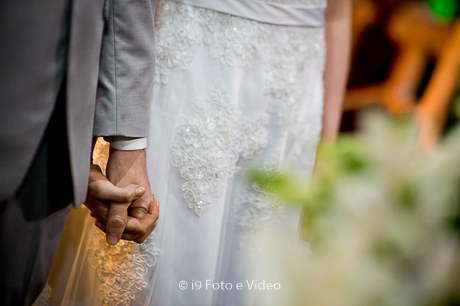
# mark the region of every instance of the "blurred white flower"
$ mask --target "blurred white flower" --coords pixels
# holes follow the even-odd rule
[[[287,173],[271,181],[270,174],[254,174],[255,180],[282,198],[284,193],[293,198],[302,198],[305,205],[305,219],[303,223],[303,236],[310,244],[308,252],[299,252],[299,242],[295,239],[289,239],[280,228],[258,234],[266,252],[260,253],[257,267],[259,278],[276,279],[283,284],[283,289],[276,292],[259,291],[256,297],[256,305],[302,305],[325,306],[341,305],[360,306],[378,305],[387,306],[458,305],[460,301],[460,235],[460,129],[454,130],[434,153],[429,155],[417,149],[417,128],[405,120],[391,120],[382,114],[368,113],[362,120],[362,132],[354,137],[349,136],[338,140],[337,145],[325,144],[320,148],[316,173],[307,193],[302,193]]]

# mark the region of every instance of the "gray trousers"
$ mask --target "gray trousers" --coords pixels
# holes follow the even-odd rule
[[[34,221],[29,221],[25,219],[17,199],[11,198],[6,201],[6,206],[2,212],[0,218],[0,242],[1,246],[0,255],[0,279],[0,305],[9,305],[13,306],[20,305],[31,305],[39,295],[44,288],[55,252],[64,228],[66,216],[70,209],[70,205],[52,214],[46,218]]]
[[[17,192],[6,200],[0,203],[0,305],[12,305],[16,306],[32,304],[44,287],[54,256],[55,252],[64,228],[66,216],[70,209],[70,204],[72,200],[72,192],[66,128],[64,91],[62,87],[54,111],[30,168]]]

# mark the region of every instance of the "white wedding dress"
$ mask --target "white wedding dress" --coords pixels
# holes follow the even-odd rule
[[[113,247],[105,244],[105,235],[95,228],[86,208],[72,211],[49,278],[49,284],[35,304],[68,305],[251,305],[251,294],[246,290],[235,290],[235,285],[246,281],[250,259],[241,255],[257,248],[257,242],[252,239],[251,232],[274,223],[286,222],[285,214],[275,199],[244,178],[251,169],[273,170],[285,166],[293,166],[310,177],[314,164],[316,147],[320,136],[323,105],[323,75],[325,55],[324,28],[324,11],[326,0],[183,0],[179,1],[162,1],[158,6],[156,20],[156,70],[149,142],[147,153],[148,169],[153,193],[160,202],[160,219],[153,235],[142,245],[124,241]],[[213,290],[207,283],[231,283],[234,290]],[[298,213],[292,213],[288,223],[295,224]]]

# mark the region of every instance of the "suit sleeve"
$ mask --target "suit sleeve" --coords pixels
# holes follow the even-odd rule
[[[148,136],[150,116],[150,106],[152,95],[154,76],[154,17],[156,0],[106,0],[105,10],[104,14],[106,21],[102,43],[94,126],[94,136],[111,136],[144,137]]]

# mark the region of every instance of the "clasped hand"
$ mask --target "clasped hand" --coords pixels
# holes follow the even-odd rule
[[[99,166],[91,164],[87,196],[84,204],[91,210],[91,214],[95,219],[95,225],[106,233],[107,244],[115,245],[121,239],[142,243],[156,227],[159,213],[159,202],[152,195],[146,169],[145,150],[127,151],[111,149],[110,155],[107,166],[107,178],[102,172]]]

